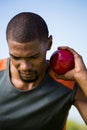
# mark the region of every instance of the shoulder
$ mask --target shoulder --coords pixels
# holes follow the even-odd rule
[[[54,79],[56,82],[60,83],[70,89],[73,90],[75,85],[75,83],[76,82],[67,80],[57,79],[54,74],[54,72],[53,74],[51,70],[49,73],[50,77]]]
[[[1,59],[0,62],[0,71],[2,71],[6,69],[7,63],[7,58],[3,59]]]

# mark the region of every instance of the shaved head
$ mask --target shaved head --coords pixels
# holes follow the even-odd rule
[[[7,41],[12,40],[17,42],[24,43],[32,41],[36,39],[40,40],[41,41],[46,41],[48,37],[49,34],[47,25],[45,21],[44,21],[42,17],[34,13],[28,12],[22,12],[24,13],[20,13],[13,17],[9,22],[7,26],[6,33],[6,37]]]

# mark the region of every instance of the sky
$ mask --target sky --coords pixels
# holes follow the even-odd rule
[[[87,67],[87,0],[36,0],[13,0],[15,1],[9,0],[2,0],[4,1],[0,1],[0,59],[4,58],[9,56],[9,53],[6,38],[6,28],[8,23],[12,17],[21,12],[31,12],[36,13],[43,17],[46,22],[48,26],[49,31],[49,35],[52,35],[53,37],[53,45],[51,49],[47,54],[47,58],[49,59],[52,54],[57,48],[59,46],[69,46],[76,50],[83,58],[85,64]],[[77,111],[73,106],[70,111],[69,118],[69,119],[73,119],[82,123],[84,123],[82,119]]]

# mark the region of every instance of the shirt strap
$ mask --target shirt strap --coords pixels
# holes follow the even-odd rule
[[[54,80],[62,84],[68,88],[73,90],[75,83],[75,81],[71,81],[67,80],[57,79],[52,70],[51,72],[50,70],[49,74]]]

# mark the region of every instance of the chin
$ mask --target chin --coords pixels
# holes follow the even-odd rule
[[[29,79],[21,77],[20,77],[22,81],[26,83],[30,83],[34,82],[38,80],[38,77],[34,78],[35,79],[31,79],[27,78]]]

